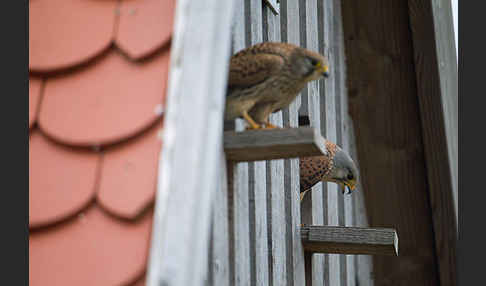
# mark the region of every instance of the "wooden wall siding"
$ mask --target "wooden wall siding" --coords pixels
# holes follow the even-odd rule
[[[300,205],[299,199],[299,172],[298,159],[282,159],[244,163],[227,162],[227,185],[218,187],[213,207],[208,285],[333,285],[362,285],[372,285],[370,276],[371,262],[364,260],[364,265],[358,265],[358,256],[331,254],[311,254],[304,253],[300,235],[300,224],[327,225],[355,225],[357,215],[364,215],[364,210],[354,210],[358,207],[364,208],[363,197],[357,198],[355,193],[351,196],[343,196],[335,184],[317,184]],[[270,122],[281,127],[298,127],[300,116],[308,116],[310,125],[320,130],[323,136],[343,146],[347,150],[352,151],[353,138],[347,125],[349,121],[346,104],[344,51],[340,18],[336,19],[336,6],[340,6],[340,0],[280,0],[278,14],[262,0],[235,1],[232,30],[232,53],[261,41],[279,41],[293,43],[328,55],[331,60],[331,78],[311,83],[288,108],[270,116]],[[244,123],[239,119],[233,124],[226,124],[225,129],[242,130]],[[225,182],[225,171],[221,169],[221,184]],[[226,230],[227,237],[219,233]],[[366,222],[360,221],[362,226],[367,226]],[[362,278],[359,273],[365,273]]]
[[[300,29],[300,38],[301,46],[314,51],[319,51],[319,45],[318,41],[319,33],[318,29],[317,0],[301,1],[299,3],[299,9],[301,22]],[[320,95],[325,96],[325,94],[321,93],[317,82],[313,81],[306,86],[302,93],[302,105],[299,111],[300,116],[306,115],[309,117],[310,125],[320,131]],[[301,215],[303,224],[316,225],[324,225],[322,184],[317,184],[312,189],[307,198],[301,206]],[[316,254],[306,253],[306,285],[324,285],[324,273],[325,267],[323,254]]]
[[[248,167],[249,163],[244,162],[235,164],[229,161],[228,164],[234,164],[231,167],[232,172],[227,175],[231,176],[233,183],[229,185],[228,189],[229,199],[229,211],[233,218],[230,222],[229,228],[231,233],[230,238],[230,285],[240,286],[248,285],[251,277],[250,252],[249,197],[249,189],[248,180],[249,172]],[[246,47],[246,34],[247,25],[245,19],[245,7],[246,1],[235,1],[232,40],[232,54]],[[242,120],[236,120],[235,130],[242,130],[244,127]]]
[[[284,161],[284,185],[285,197],[287,246],[286,250],[287,266],[287,285],[305,285],[305,267],[303,246],[301,245],[300,232],[298,226],[301,224],[299,190],[300,186],[299,177],[299,163],[298,159],[288,159]],[[298,1],[292,0],[286,0],[280,2],[281,22],[281,41],[300,45],[299,28],[301,20],[299,17],[299,5]],[[301,104],[301,98],[299,95],[294,102],[290,104],[289,108],[283,110],[283,123],[285,127],[298,127],[298,110]]]
[[[353,120],[363,188],[370,225],[377,227],[393,226],[397,231],[400,238],[400,255],[396,257],[373,256],[374,281],[376,285],[439,285],[439,276],[434,248],[434,234],[428,194],[428,187],[419,106],[417,95],[416,68],[414,64],[413,40],[411,34],[407,1],[369,0],[371,1],[342,1],[342,13],[345,43],[350,114]]]
[[[272,160],[267,162],[267,213],[268,232],[269,237],[268,242],[269,280],[268,285],[287,285],[286,243],[287,239],[286,232],[286,219],[288,216],[281,214],[286,214],[285,208],[284,177],[284,160]],[[263,41],[271,41],[280,42],[281,37],[280,20],[280,13],[277,14],[271,9],[264,5],[263,10]],[[283,117],[281,111],[270,116],[270,122],[277,126],[283,127]]]
[[[354,264],[355,278],[353,279],[352,276],[348,276],[348,281],[349,279],[355,280],[348,282],[348,285],[365,286],[370,286],[374,285],[372,271],[373,273],[373,257],[370,255],[354,255],[349,257],[354,258]],[[353,194],[352,204],[351,208],[353,209],[352,216],[352,225],[361,227],[365,227],[369,226],[364,194],[366,191],[363,187],[360,179],[357,186],[358,192]],[[350,117],[346,116],[345,130],[347,131],[348,144],[345,144],[349,151],[351,156],[355,162],[359,167],[359,159],[357,153],[357,148],[353,123]],[[346,217],[346,225],[348,225],[347,221],[350,218]],[[352,268],[348,262],[348,269]]]
[[[249,183],[250,239],[250,254],[251,276],[250,285],[258,285],[264,286],[268,284],[268,278],[269,274],[268,267],[268,248],[267,225],[267,203],[266,168],[266,161],[249,162]],[[251,0],[245,2],[245,17],[247,30],[246,37],[246,46],[250,46],[259,43],[263,42],[262,5],[262,0]]]
[[[335,69],[334,76],[334,93],[336,98],[337,128],[337,144],[339,145],[350,154],[352,154],[351,145],[352,136],[349,132],[348,107],[347,92],[345,80],[346,69],[345,62],[344,41],[342,25],[341,8],[341,2],[338,0],[333,0],[331,5],[333,17],[329,20],[333,32],[330,41],[329,47]],[[339,202],[340,220],[338,225],[353,226],[357,226],[355,219],[354,201],[357,200],[356,196],[339,196]],[[341,274],[341,279],[345,285],[352,286],[356,286],[356,267],[355,263],[356,255],[345,255],[340,257]],[[358,192],[362,194],[362,189],[358,187]],[[353,157],[356,163],[356,158]]]

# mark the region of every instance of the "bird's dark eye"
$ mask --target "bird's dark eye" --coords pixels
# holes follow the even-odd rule
[[[347,177],[348,180],[352,180],[354,178],[353,174],[348,174]]]
[[[307,58],[310,63],[312,66],[316,66],[319,62],[319,61],[313,58],[307,57],[309,58]]]

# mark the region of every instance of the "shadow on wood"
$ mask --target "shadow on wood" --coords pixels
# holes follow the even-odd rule
[[[308,127],[303,127],[299,128],[289,128],[261,130],[250,130],[242,132],[224,131],[224,148],[227,160],[234,161],[253,161],[279,159],[322,155],[326,153],[325,144],[325,140],[316,129]]]
[[[395,229],[387,228],[343,227],[339,226],[303,226],[301,229],[301,236],[305,251],[316,253],[356,254],[385,255],[398,255],[398,236]]]

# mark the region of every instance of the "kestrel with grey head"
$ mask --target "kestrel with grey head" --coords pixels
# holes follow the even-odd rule
[[[326,150],[325,154],[320,156],[302,157],[301,156],[299,164],[300,170],[300,184],[301,200],[302,200],[306,192],[312,189],[313,186],[320,182],[333,182],[341,186],[344,193],[347,186],[349,195],[355,189],[358,181],[359,173],[357,166],[349,154],[333,142],[326,140],[325,143]]]

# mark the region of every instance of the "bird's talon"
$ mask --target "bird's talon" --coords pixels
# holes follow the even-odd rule
[[[247,130],[253,130],[262,129],[262,127],[258,125],[249,125],[251,126],[247,126],[246,129]]]
[[[270,123],[266,123],[265,126],[264,130],[265,129],[272,129],[279,128],[279,127],[274,125]]]

